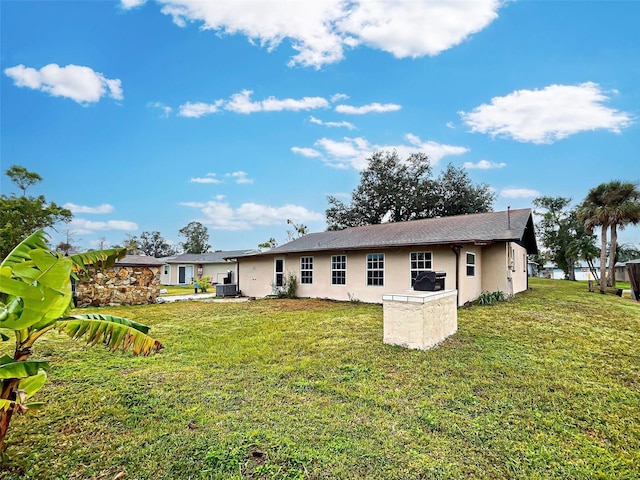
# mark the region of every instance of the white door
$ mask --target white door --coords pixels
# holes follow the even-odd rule
[[[184,285],[188,284],[192,281],[193,277],[193,265],[180,265],[178,268],[178,285]]]

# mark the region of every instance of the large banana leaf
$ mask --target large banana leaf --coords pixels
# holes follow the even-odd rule
[[[38,230],[18,244],[5,258],[0,265],[0,267],[12,267],[16,264],[30,259],[29,252],[35,249],[48,249],[48,246],[46,236],[43,230]]]
[[[72,299],[70,278],[72,262],[67,258],[44,249],[39,248],[28,250],[20,247],[33,238],[42,239],[34,234],[19,245],[12,253],[11,261],[7,265],[6,258],[0,269],[0,292],[8,295],[7,307],[0,306],[0,327],[16,330],[26,329],[36,324],[43,325],[50,324],[58,318],[67,313]],[[19,315],[15,315],[17,307],[15,297],[20,297],[22,301],[22,310]],[[13,315],[9,315],[9,304],[14,308]]]
[[[0,366],[0,379],[26,378],[37,375],[42,370],[46,370],[49,366],[48,362],[30,361],[20,361],[16,362],[6,363]]]
[[[147,355],[164,347],[161,343],[147,335],[149,327],[125,318],[99,314],[86,314],[82,315],[74,315],[58,321],[59,331],[63,332],[75,339],[86,337],[88,344],[92,346],[101,342],[105,344],[113,351],[120,349],[124,351],[131,348],[135,355],[141,354]]]
[[[126,255],[126,248],[120,248],[118,249],[111,249],[96,251],[91,251],[72,255],[68,257],[73,263],[73,267],[74,277],[78,273],[87,271],[91,268],[102,267],[108,267],[114,264],[118,260],[124,258]]]

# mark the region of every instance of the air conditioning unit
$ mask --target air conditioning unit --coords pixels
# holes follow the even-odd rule
[[[216,297],[234,296],[238,295],[237,294],[237,284],[216,284]]]

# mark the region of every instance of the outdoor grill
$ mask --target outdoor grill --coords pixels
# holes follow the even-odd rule
[[[444,290],[446,273],[442,271],[429,271],[420,272],[415,279],[413,288],[417,291],[437,291]]]

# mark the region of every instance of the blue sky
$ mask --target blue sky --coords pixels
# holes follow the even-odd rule
[[[281,244],[287,240],[287,219],[307,225],[310,231],[324,231],[327,194],[348,201],[368,156],[377,149],[395,149],[403,156],[418,150],[429,154],[436,173],[448,163],[466,167],[472,180],[489,184],[497,194],[495,209],[530,207],[536,195],[569,196],[578,204],[590,188],[611,179],[640,180],[640,36],[638,32],[640,2],[570,2],[473,0],[468,2],[372,1],[208,1],[179,0],[106,2],[5,1],[1,1],[1,171],[16,163],[40,174],[45,180],[29,191],[72,209],[75,220],[52,233],[54,243],[70,232],[78,245],[93,249],[102,237],[108,246],[145,231],[157,230],[173,244],[182,240],[177,231],[193,220],[207,225],[213,249],[253,248],[273,236]],[[629,228],[620,233],[621,243],[640,243],[639,228]],[[16,191],[3,174],[1,188],[4,194]]]

